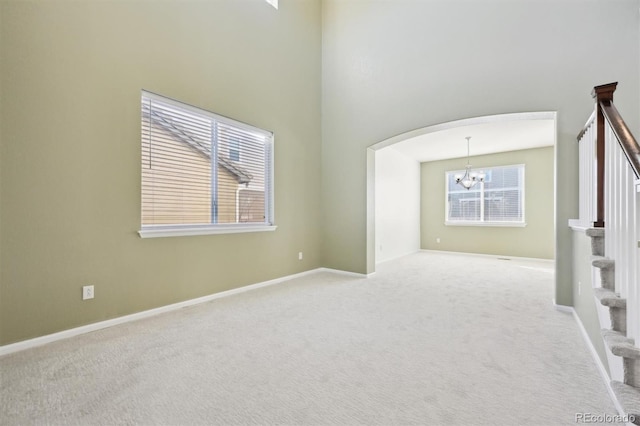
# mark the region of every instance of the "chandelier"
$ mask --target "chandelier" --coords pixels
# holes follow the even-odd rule
[[[484,182],[485,175],[482,171],[478,172],[472,171],[471,168],[472,167],[469,163],[469,141],[471,137],[466,137],[467,143],[467,162],[466,169],[464,175],[458,174],[454,175],[455,182],[463,187],[468,190],[474,186],[479,182]]]

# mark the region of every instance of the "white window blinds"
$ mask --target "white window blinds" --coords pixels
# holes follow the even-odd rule
[[[507,166],[487,168],[482,170],[485,174],[485,180],[468,190],[455,183],[455,175],[465,171],[452,171],[446,172],[446,221],[450,224],[461,223],[496,224],[524,224],[524,165]]]
[[[271,133],[149,92],[143,92],[141,101],[142,191],[142,230],[156,227],[215,226],[254,224],[272,225],[273,200],[272,191],[273,137]]]

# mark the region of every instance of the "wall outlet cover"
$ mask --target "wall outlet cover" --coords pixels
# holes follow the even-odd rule
[[[83,286],[82,291],[82,300],[94,299],[94,287],[93,285],[89,285],[87,286]]]

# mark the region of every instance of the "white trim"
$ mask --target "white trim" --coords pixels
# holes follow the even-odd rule
[[[595,105],[593,110],[582,129],[586,129],[588,127],[595,121],[597,109],[597,105]]]
[[[555,309],[561,312],[572,313],[574,312],[574,308],[570,306],[564,305],[562,305],[556,304],[555,298],[554,300],[553,298],[552,302]]]
[[[528,257],[521,257],[508,255],[496,254],[475,253],[465,252],[446,251],[442,250],[424,249],[420,249],[420,252],[424,252],[441,253],[458,255],[473,256],[483,257],[490,258],[507,258],[513,260],[538,261],[548,263],[555,263],[555,259],[534,258]]]
[[[594,346],[593,345],[585,328],[577,313],[573,307],[564,307],[569,308],[577,324],[584,341],[588,348],[599,372],[603,380],[610,397],[616,409],[621,416],[625,416],[625,411],[618,400],[611,386],[611,380]]]
[[[178,227],[157,227],[138,230],[138,234],[142,238],[171,237],[182,236],[190,236],[205,235],[224,234],[237,233],[260,232],[275,231],[278,226],[270,225],[250,225],[246,226],[236,225],[229,226],[219,225],[212,225],[208,226]]]
[[[472,221],[445,221],[445,226],[463,226],[472,227],[476,226],[483,227],[526,227],[526,222],[494,222]]]
[[[574,231],[585,232],[586,230],[592,228],[589,226],[584,224],[579,220],[581,219],[569,219],[568,222],[568,226]]]
[[[421,250],[415,250],[413,251],[401,254],[385,260],[378,262],[376,262],[376,266],[389,262],[394,261],[407,256],[414,254],[419,252]],[[368,276],[372,275],[373,274],[368,274]]]
[[[359,273],[348,271],[340,270],[329,268],[321,267],[316,270],[316,271],[323,272],[329,272],[343,275],[348,276],[360,278],[368,278],[376,274],[375,273],[375,272],[368,274]]]
[[[328,271],[347,274],[355,274],[346,272],[334,270],[329,270],[325,268],[318,268],[294,274],[213,294],[172,304],[103,321],[74,328],[51,334],[2,346],[0,346],[0,356],[9,354],[44,345],[53,342],[114,326],[158,315],[164,313],[174,311],[182,308],[199,304],[225,297],[284,282],[293,279],[298,278],[322,271]]]
[[[541,111],[537,112],[509,113],[469,118],[446,122],[417,129],[394,136],[369,146],[369,149],[378,150],[402,141],[415,137],[436,132],[455,128],[480,124],[506,121],[525,120],[542,120],[557,119],[557,111]]]

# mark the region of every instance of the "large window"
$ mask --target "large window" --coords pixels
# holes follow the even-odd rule
[[[524,165],[495,167],[483,169],[485,176],[484,182],[480,182],[468,190],[455,183],[455,174],[464,174],[464,171],[452,171],[446,172],[446,225],[479,225],[512,226],[524,226]]]
[[[141,229],[140,235],[144,237],[273,230],[273,137],[272,133],[148,92],[143,92],[141,101],[142,193]]]

